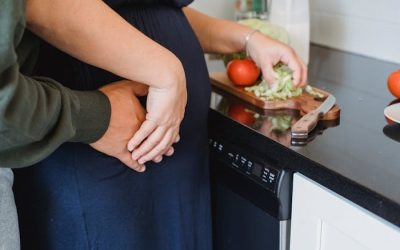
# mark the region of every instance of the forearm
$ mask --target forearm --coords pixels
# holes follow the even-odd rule
[[[179,60],[169,51],[150,39],[127,22],[101,0],[68,0],[28,0],[27,9],[27,18],[28,26],[31,30],[56,47],[85,62],[106,70],[127,79],[157,87],[167,83],[171,73],[181,66]],[[166,80],[156,82],[155,78]],[[156,75],[154,69],[158,69]]]
[[[30,165],[46,157],[61,144],[67,141],[93,142],[102,136],[107,127],[110,113],[108,101],[104,95],[96,91],[84,93],[70,90],[49,79],[35,79],[21,75],[15,65],[7,70],[0,73],[1,88],[0,95],[0,167],[21,167]]]
[[[203,14],[191,8],[187,7],[184,8],[184,12],[197,36],[205,53],[217,53],[224,54],[242,51],[245,49],[245,37],[251,30],[250,28],[231,21],[221,20]]]

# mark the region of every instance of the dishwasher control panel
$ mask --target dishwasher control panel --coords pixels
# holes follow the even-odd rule
[[[279,170],[273,167],[269,164],[259,159],[256,159],[248,154],[245,153],[234,146],[232,144],[220,141],[210,138],[209,141],[210,150],[214,157],[216,157],[225,164],[226,164],[252,179],[266,188],[274,192],[275,192],[277,184],[279,177]]]

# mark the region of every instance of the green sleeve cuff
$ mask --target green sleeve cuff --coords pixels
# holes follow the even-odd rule
[[[107,96],[100,91],[96,90],[97,91],[74,91],[74,93],[79,100],[80,106],[78,112],[75,117],[74,126],[76,130],[75,135],[71,140],[71,141],[87,143],[92,143],[98,140],[103,136],[107,129],[109,125],[111,113],[111,105]]]

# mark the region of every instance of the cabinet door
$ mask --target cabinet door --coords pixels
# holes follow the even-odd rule
[[[400,249],[400,229],[394,225],[386,221],[328,189],[300,174],[296,173],[293,180],[292,217],[290,247],[291,250],[360,250],[368,249],[381,250]]]

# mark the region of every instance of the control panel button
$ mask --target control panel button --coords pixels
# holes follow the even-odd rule
[[[254,166],[252,170],[252,174],[258,178],[262,177],[261,176],[262,170],[263,172],[263,167],[259,164],[258,163],[254,163],[253,166]]]
[[[278,176],[279,172],[275,169],[266,167],[264,167],[262,172],[261,179],[265,186],[271,189],[274,189]]]
[[[222,161],[229,166],[244,174],[255,181],[259,183],[265,187],[273,191],[275,190],[276,183],[279,176],[279,171],[275,169],[270,167],[266,164],[262,164],[258,162],[252,160],[248,155],[244,154],[233,146],[229,144],[223,143],[217,140],[209,138],[209,142],[210,150],[214,153],[214,157],[218,157]]]
[[[246,165],[247,161],[247,159],[245,157],[241,156],[240,159],[241,165],[244,166]]]

